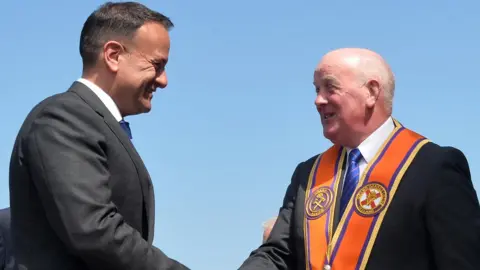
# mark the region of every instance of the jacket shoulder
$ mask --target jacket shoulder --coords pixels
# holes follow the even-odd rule
[[[10,226],[10,221],[11,217],[10,216],[10,209],[8,208],[4,208],[6,209],[0,209],[0,232],[2,232],[5,230],[9,230]]]
[[[432,164],[433,165],[437,165],[445,163],[459,163],[468,166],[468,162],[466,156],[463,151],[456,147],[452,146],[443,146],[431,141],[426,143],[419,152],[416,159],[423,162]]]
[[[325,153],[330,150],[333,150],[334,146],[332,146],[328,148],[324,150],[324,151],[314,155],[307,159],[303,161],[298,164],[297,169],[305,169],[310,170],[313,166],[318,158]]]
[[[96,114],[95,111],[80,97],[75,93],[67,90],[66,92],[54,94],[42,100],[33,107],[27,115],[19,130],[19,134],[26,134],[30,132],[37,121],[42,118],[49,119],[55,119],[59,120],[69,116],[70,115],[72,119],[87,119]]]

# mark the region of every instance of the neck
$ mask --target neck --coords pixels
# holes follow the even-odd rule
[[[390,116],[391,115],[380,115],[382,116],[370,117],[372,118],[366,120],[362,127],[356,131],[350,133],[356,135],[352,136],[348,136],[352,139],[347,143],[342,145],[346,146],[344,147],[353,148],[351,149],[356,148],[364,141],[381,126],[385,123]]]
[[[96,85],[113,98],[112,88],[113,82],[109,80],[104,79],[109,77],[107,76],[106,76],[99,71],[93,69],[91,70],[84,70],[82,74],[82,78],[87,80],[95,84]]]
[[[113,79],[111,79],[111,75],[107,74],[104,73],[104,72],[93,69],[89,70],[84,70],[81,77],[95,84],[96,85],[111,97],[117,106],[123,118],[125,116],[122,111],[119,101],[116,95],[114,83]]]

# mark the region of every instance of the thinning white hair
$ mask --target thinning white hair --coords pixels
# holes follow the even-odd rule
[[[385,110],[391,115],[393,108],[393,101],[395,89],[395,78],[393,73],[390,67],[382,57],[378,56],[377,57],[368,55],[366,56],[359,56],[360,60],[357,66],[360,73],[364,80],[372,79],[376,79],[379,83],[383,91],[385,106]]]
[[[343,62],[355,70],[359,76],[359,80],[365,81],[371,79],[377,80],[382,88],[385,102],[384,107],[388,114],[392,114],[393,101],[395,89],[395,77],[388,63],[377,53],[368,49],[358,48],[343,48],[341,49],[337,49],[328,53],[325,57],[332,56],[340,56]]]

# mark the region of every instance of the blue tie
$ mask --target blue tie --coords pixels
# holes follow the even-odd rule
[[[354,149],[350,151],[348,158],[348,170],[346,174],[344,184],[340,205],[340,215],[343,215],[344,211],[355,189],[359,179],[359,163],[362,157],[361,153],[358,149]]]
[[[122,119],[119,123],[123,129],[127,134],[130,139],[132,139],[132,135],[130,127],[128,122],[127,122]]]

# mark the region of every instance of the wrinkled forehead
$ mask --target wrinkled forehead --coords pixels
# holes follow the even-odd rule
[[[319,85],[327,81],[341,82],[343,81],[356,79],[356,75],[355,71],[350,63],[326,61],[322,60],[317,66],[314,71],[314,84]]]

